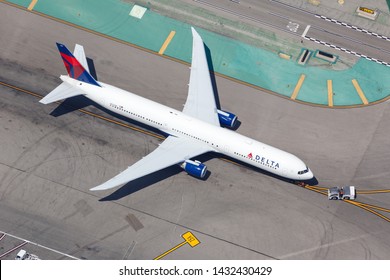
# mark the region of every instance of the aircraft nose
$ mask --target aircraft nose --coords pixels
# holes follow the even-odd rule
[[[299,175],[299,180],[310,180],[314,178],[314,174],[312,172],[309,168],[307,168],[308,170],[309,171],[303,174]]]
[[[305,176],[303,176],[305,180],[308,180],[313,178],[314,176],[314,175],[310,169],[309,170],[306,174],[303,175]]]

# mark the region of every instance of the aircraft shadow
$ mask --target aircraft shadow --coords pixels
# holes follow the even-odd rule
[[[86,57],[87,62],[89,70],[90,73],[93,78],[97,81],[98,81],[97,74],[93,59],[92,59],[88,57]]]
[[[55,108],[50,114],[51,116],[58,117],[66,114],[72,112],[79,110],[91,105],[91,101],[85,97],[83,96],[77,96],[66,99]]]
[[[217,108],[220,109],[221,109],[217,85],[214,72],[214,68],[212,60],[211,55],[210,49],[204,44],[205,49],[206,57],[208,63],[210,74],[211,81],[214,93],[215,100]]]

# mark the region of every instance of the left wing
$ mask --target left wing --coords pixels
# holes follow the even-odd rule
[[[201,120],[215,125],[220,126],[214,92],[213,89],[207,60],[203,40],[193,27],[191,27],[193,38],[192,60],[188,96],[182,112],[186,114]]]
[[[213,150],[211,148],[198,142],[193,141],[186,139],[179,138],[172,136],[170,136],[160,144],[158,148],[116,176],[104,183],[96,187],[89,189],[93,191],[98,190],[107,190],[124,184],[136,179],[147,175],[173,165],[183,162],[188,159]]]

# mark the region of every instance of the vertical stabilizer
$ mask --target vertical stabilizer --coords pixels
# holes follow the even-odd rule
[[[94,85],[100,87],[99,83],[95,80],[85,68],[75,57],[67,48],[64,44],[56,43],[59,51],[63,60],[65,66],[67,70],[69,76],[74,79]],[[81,52],[84,52],[83,48]],[[77,44],[76,46],[76,51],[77,49]]]
[[[76,59],[77,59],[87,72],[91,74],[87,61],[85,53],[83,46],[76,44],[75,47],[73,54]]]

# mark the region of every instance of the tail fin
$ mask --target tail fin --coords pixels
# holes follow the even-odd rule
[[[74,56],[78,61],[83,66],[85,70],[93,76],[90,71],[87,61],[83,46],[76,44],[73,53]],[[94,77],[96,81],[98,80]]]
[[[67,48],[64,44],[56,43],[59,51],[63,60],[65,66],[70,77],[78,80],[84,82],[100,87],[99,83],[97,82],[83,66],[74,56]]]

